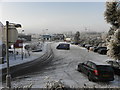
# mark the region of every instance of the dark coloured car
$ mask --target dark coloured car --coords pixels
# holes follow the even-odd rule
[[[79,63],[78,66],[77,70],[81,72],[82,72],[88,76],[89,81],[113,81],[114,79],[114,72],[111,66],[110,65],[106,65],[101,63],[90,61],[85,61],[87,62]]]
[[[96,47],[94,50],[94,52],[98,52],[99,49],[107,49],[107,47]]]
[[[66,43],[61,43],[55,48],[58,49],[70,50],[70,44]]]
[[[108,64],[110,64],[114,71],[114,73],[120,76],[120,61],[107,61]]]
[[[75,45],[78,45],[80,43],[75,42]]]
[[[71,42],[71,44],[75,44],[75,42]]]
[[[82,47],[85,47],[86,44],[81,44]]]
[[[78,44],[80,43],[75,42],[71,42],[71,44],[79,45]]]
[[[100,54],[106,55],[108,50],[107,51],[107,47],[101,47],[103,48],[99,48],[97,52]]]

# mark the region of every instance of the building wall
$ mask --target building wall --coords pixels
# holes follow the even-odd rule
[[[0,21],[0,57],[2,57],[2,40],[3,34],[2,36],[3,27],[4,27],[2,23]]]
[[[2,57],[2,41],[0,41],[0,57]]]
[[[0,40],[2,41],[3,34],[2,34],[4,27],[4,26],[0,21]]]
[[[64,40],[65,38],[63,34],[53,34],[52,39],[53,40]]]

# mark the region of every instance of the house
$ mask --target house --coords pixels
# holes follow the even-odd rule
[[[23,39],[27,41],[31,41],[31,35],[20,34],[19,33],[18,38]]]
[[[42,35],[42,39],[45,40],[50,41],[51,39],[51,35]]]

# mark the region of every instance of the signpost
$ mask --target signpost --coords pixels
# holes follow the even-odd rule
[[[11,88],[11,77],[10,73],[9,60],[9,46],[15,43],[18,37],[18,33],[16,28],[21,27],[21,25],[20,24],[16,24],[12,23],[12,24],[7,21],[6,20],[6,25],[4,33],[4,40],[6,43],[6,55],[7,65],[7,69],[6,82],[6,86],[9,88]]]
[[[8,52],[9,46],[9,45],[8,41],[9,43],[8,36],[9,23],[10,22],[6,21],[6,53],[7,65],[7,69],[6,82],[6,86],[9,88],[11,88],[11,78],[10,73],[9,60],[9,50]]]

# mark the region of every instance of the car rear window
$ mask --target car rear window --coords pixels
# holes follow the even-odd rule
[[[92,67],[92,63],[88,61],[87,64],[87,66]]]
[[[109,70],[113,70],[111,66],[103,65],[97,65],[97,69],[100,70],[105,70],[105,71]]]
[[[107,47],[98,47],[98,49],[107,49]]]

